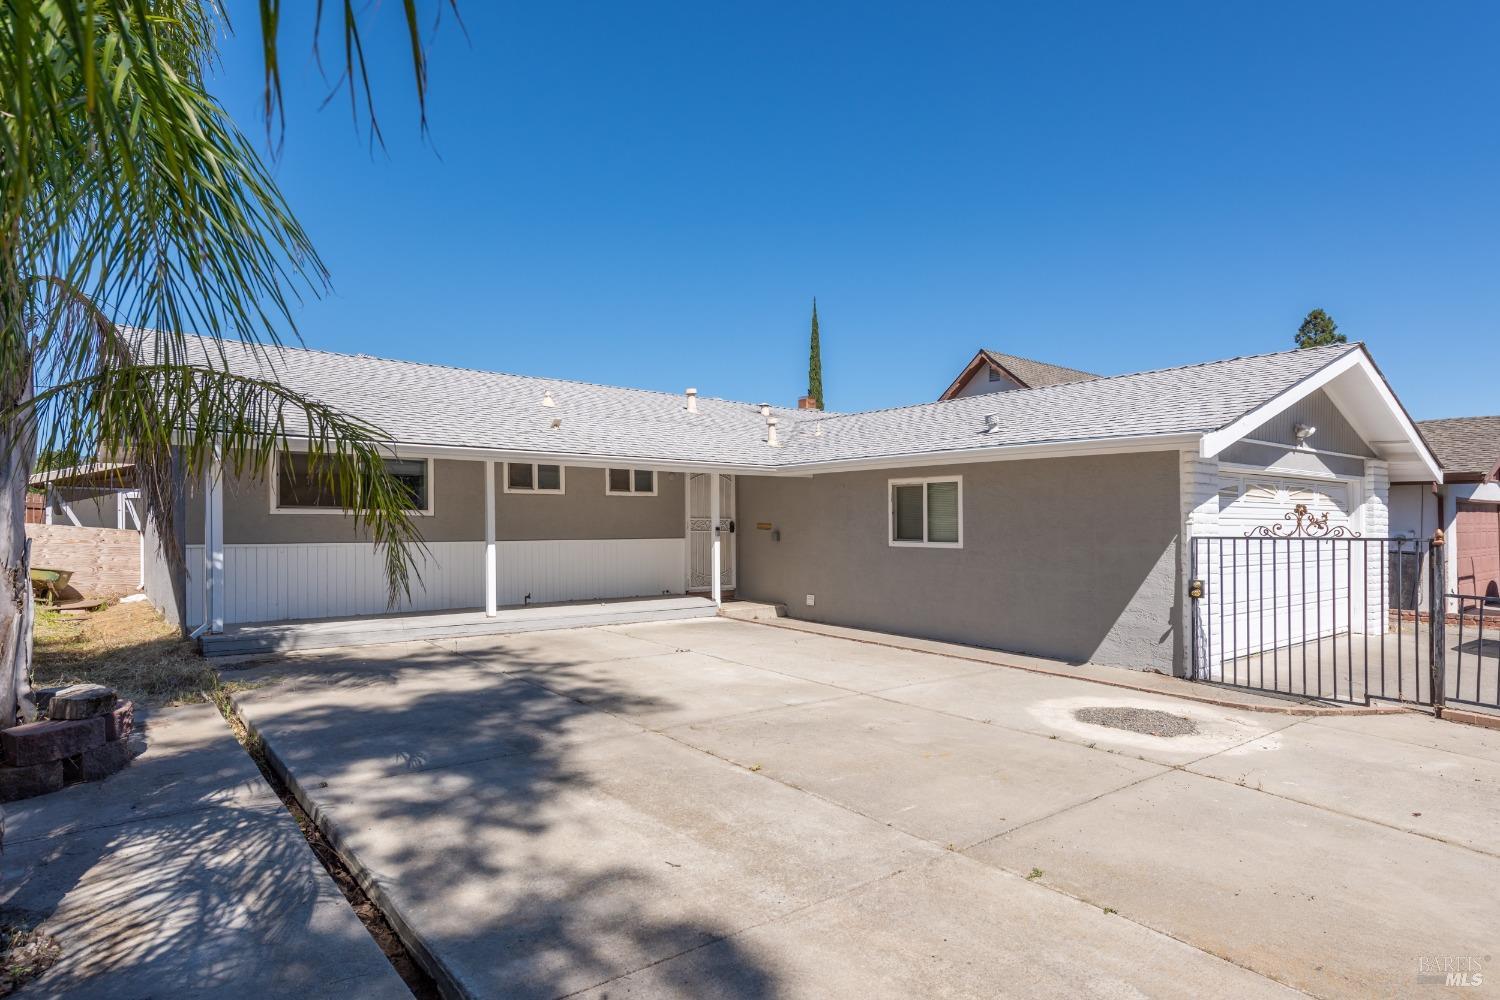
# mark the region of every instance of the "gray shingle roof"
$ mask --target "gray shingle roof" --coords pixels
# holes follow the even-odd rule
[[[1444,472],[1465,475],[1489,476],[1500,464],[1500,416],[1479,416],[1420,421],[1417,426],[1437,456]]]
[[[1210,431],[1233,421],[1359,345],[1335,345],[889,409],[847,414],[776,408],[782,448],[765,444],[765,423],[756,404],[700,397],[698,414],[687,413],[683,395],[301,349],[272,349],[262,352],[231,341],[220,350],[200,338],[189,338],[190,353],[200,361],[249,375],[274,375],[286,385],[377,425],[401,443],[609,459],[635,459],[765,468],[1020,445]],[[985,433],[985,416],[996,413],[1000,430]],[[148,336],[141,349],[147,356],[157,350]],[[541,405],[548,392],[556,405]]]
[[[1101,377],[1095,374],[1033,360],[984,348],[983,353],[994,363],[1006,369],[1018,378],[1030,389],[1095,379]]]

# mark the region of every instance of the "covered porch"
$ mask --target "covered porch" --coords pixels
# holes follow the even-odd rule
[[[627,599],[562,602],[501,607],[492,612],[476,609],[427,613],[395,613],[379,615],[279,621],[228,625],[220,632],[206,632],[198,639],[205,657],[238,656],[346,646],[372,645],[422,640],[435,640],[624,623],[685,620],[715,616],[718,608],[712,598],[690,595]]]
[[[190,496],[183,623],[211,656],[456,634],[479,635],[534,627],[557,614],[544,608],[606,606],[637,602],[677,599],[681,608],[716,607],[735,588],[734,474],[689,468],[618,468],[611,464],[456,458],[431,450],[401,457],[419,478],[417,522],[424,541],[412,554],[411,588],[391,603],[383,552],[350,526],[337,507],[318,509],[286,502],[288,475],[248,473],[227,477],[220,468],[207,468]]]

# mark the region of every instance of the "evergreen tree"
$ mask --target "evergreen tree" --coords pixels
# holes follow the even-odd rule
[[[1302,322],[1295,336],[1296,345],[1300,349],[1336,344],[1347,343],[1347,337],[1338,331],[1337,325],[1331,316],[1318,307],[1309,312]]]
[[[817,410],[825,409],[821,362],[819,324],[815,296],[812,309],[808,379],[808,395],[815,401]]]

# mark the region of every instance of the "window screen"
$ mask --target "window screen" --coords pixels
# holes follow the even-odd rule
[[[544,465],[537,465],[537,480],[536,489],[544,491],[557,491],[561,489],[561,467],[557,465]]]
[[[645,493],[649,493],[654,492],[654,472],[651,470],[634,470],[634,488],[636,492]]]
[[[957,543],[959,539],[958,483],[953,481],[926,483],[927,499],[927,541],[939,543]]]
[[[529,464],[522,464],[512,463],[507,466],[508,483],[509,489],[529,490],[534,488],[533,475],[533,466]]]
[[[608,469],[608,486],[610,492],[620,493],[629,492],[631,485],[631,472],[627,469]]]

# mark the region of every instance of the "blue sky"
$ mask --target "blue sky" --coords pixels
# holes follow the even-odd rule
[[[498,370],[789,403],[804,390],[809,301],[819,298],[828,407],[857,410],[933,399],[980,345],[1108,374],[1286,348],[1308,308],[1327,308],[1350,338],[1364,340],[1417,418],[1500,411],[1500,75],[1493,66],[1500,5],[1359,3],[723,4],[496,3],[460,0],[468,38],[448,19],[433,44],[428,142],[418,134],[397,3],[376,4],[366,21],[387,151],[373,153],[341,100],[319,110],[325,91],[300,24],[286,25],[283,56],[288,118],[275,176],[333,272],[334,293],[298,311],[307,345]],[[255,5],[234,0],[239,35],[228,40],[215,88],[249,134],[264,145]],[[324,57],[337,55],[337,33],[324,38]]]

